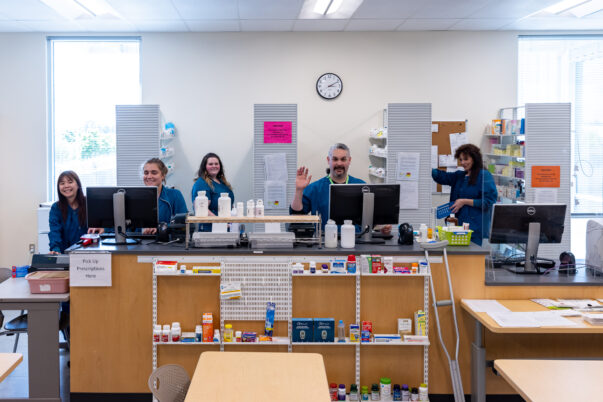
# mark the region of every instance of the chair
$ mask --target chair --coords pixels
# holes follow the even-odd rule
[[[148,381],[148,385],[154,397],[160,402],[183,402],[186,396],[190,383],[190,378],[187,372],[182,366],[174,364],[168,364],[157,368],[150,374]]]

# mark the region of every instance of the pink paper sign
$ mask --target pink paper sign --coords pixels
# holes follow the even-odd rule
[[[292,143],[292,122],[264,122],[264,143]]]

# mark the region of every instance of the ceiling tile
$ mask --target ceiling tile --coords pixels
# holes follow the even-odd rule
[[[39,0],[0,0],[0,13],[4,15],[9,19],[14,20],[62,20],[63,18],[51,8],[47,6]]]
[[[237,0],[172,0],[181,17],[185,20],[206,20],[217,19],[221,20],[238,19],[239,15],[238,16]]]
[[[420,2],[421,6],[412,16],[412,18],[429,19],[460,18],[465,18],[476,12],[487,4],[489,0],[423,0]]]
[[[26,21],[23,21],[23,24],[27,26],[32,30],[38,32],[52,33],[79,32],[83,31],[82,27],[75,22],[66,20],[62,21],[37,21],[30,20]]]
[[[603,29],[603,20],[599,19],[592,19],[564,17],[529,17],[508,25],[503,28],[506,30],[598,30]]]
[[[489,18],[489,19],[504,18],[513,18],[517,19],[526,17],[547,7],[560,1],[558,0],[490,0],[486,5],[469,16],[474,19]]]
[[[94,32],[137,32],[136,27],[131,23],[127,21],[123,20],[103,20],[92,19],[88,20],[77,20],[76,23],[81,26],[83,31]]]
[[[273,19],[290,20],[297,19],[303,4],[303,0],[238,0],[239,16],[242,20],[257,19]]]
[[[7,21],[1,20],[0,23],[0,32],[32,32],[33,30],[24,24],[18,22],[12,21]]]
[[[185,22],[191,32],[236,32],[240,31],[239,21],[234,19],[230,20],[189,20],[185,21]]]
[[[342,20],[332,19],[305,19],[301,20],[295,20],[293,30],[296,31],[343,31],[345,28],[348,21],[347,19]]]
[[[427,30],[448,30],[452,26],[457,23],[458,23],[459,19],[408,19],[401,25],[396,29],[399,31]]]
[[[421,6],[421,2],[416,0],[365,0],[351,18],[367,19],[382,18],[390,19],[395,18],[405,19],[412,16]]]
[[[174,20],[181,18],[176,9],[170,0],[106,0],[121,16],[127,19],[134,19],[157,20],[163,19]]]
[[[513,23],[518,20],[512,18],[500,19],[462,19],[457,23],[450,27],[450,30],[497,30],[502,28],[509,24]]]
[[[345,31],[395,31],[404,21],[404,19],[352,19],[346,27]]]
[[[295,20],[240,20],[241,31],[292,31]]]
[[[131,23],[136,27],[137,31],[142,32],[188,32],[189,28],[183,20],[130,20]]]

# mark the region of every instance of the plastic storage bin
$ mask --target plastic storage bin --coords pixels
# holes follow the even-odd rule
[[[463,231],[462,234],[456,234],[452,232],[442,230],[442,226],[437,226],[438,235],[440,240],[448,240],[449,245],[458,246],[466,246],[470,245],[472,230]]]
[[[69,293],[69,271],[38,271],[28,274],[26,277],[30,287],[30,292],[33,294],[52,294]]]

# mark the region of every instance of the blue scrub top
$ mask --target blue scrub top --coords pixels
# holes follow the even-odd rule
[[[228,193],[228,195],[231,200],[231,206],[235,206],[235,199],[233,191],[226,185],[220,182],[213,182],[213,190],[203,178],[198,178],[194,184],[191,194],[192,201],[194,206],[194,201],[198,194],[198,191],[205,191],[209,202],[209,209],[214,215],[218,216],[218,200],[221,193]],[[212,224],[201,224],[199,231],[211,231]]]
[[[460,198],[473,199],[473,206],[463,206],[455,216],[459,219],[459,224],[465,223],[469,223],[470,229],[474,231],[470,240],[478,245],[482,245],[482,238],[489,238],[492,207],[492,205],[496,203],[498,194],[497,189],[492,176],[487,170],[482,169],[479,173],[476,181],[474,185],[469,184],[469,178],[464,171],[446,172],[436,169],[432,169],[432,178],[439,184],[451,186],[450,201],[453,202]]]
[[[64,220],[57,201],[55,202],[50,209],[49,218],[49,226],[50,230],[49,235],[49,247],[50,251],[54,251],[62,253],[70,246],[78,242],[83,234],[86,234],[88,229],[86,224],[80,225],[78,216],[79,208],[75,209],[68,207],[68,211],[66,220]]]
[[[329,202],[331,181],[328,176],[326,176],[310,184],[304,189],[302,201],[303,207],[301,211],[295,211],[290,206],[289,210],[290,214],[308,214],[310,211],[313,216],[320,212],[323,229],[329,217]],[[362,180],[349,175],[347,183],[350,184],[359,184],[366,183]]]
[[[164,184],[158,199],[158,222],[164,222],[169,223],[172,217],[173,216],[180,213],[187,213],[188,211],[184,198],[180,191],[176,189],[167,188]]]

